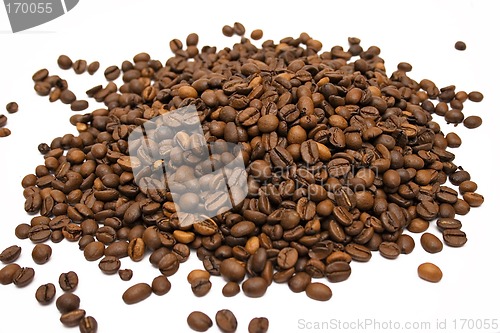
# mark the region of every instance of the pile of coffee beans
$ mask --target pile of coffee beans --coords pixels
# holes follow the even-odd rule
[[[322,51],[324,44],[305,33],[276,42],[266,39],[259,48],[245,37],[245,27],[238,22],[222,27],[224,36],[242,36],[232,48],[198,47],[198,36],[193,33],[186,38],[186,48],[178,38],[169,43],[174,56],[164,62],[153,59],[145,52],[105,69],[104,76],[108,83],[88,89],[87,96],[105,105],[89,113],[72,115],[70,121],[80,134],[66,134],[38,147],[44,158],[33,174],[26,175],[22,181],[26,212],[36,216],[16,228],[16,236],[37,243],[68,241],[76,242],[87,260],[94,261],[105,274],[118,274],[122,280],[130,280],[133,270],[121,268],[120,258],[129,257],[133,262],[148,258],[161,274],[150,283],[138,283],[125,290],[122,301],[130,305],[144,300],[152,294],[165,295],[171,287],[167,277],[176,273],[193,249],[206,270],[192,271],[188,277],[194,295],[202,297],[211,291],[210,276],[221,276],[227,281],[222,294],[231,298],[242,290],[249,297],[263,297],[271,283],[287,283],[292,292],[303,292],[312,299],[325,302],[333,296],[330,287],[317,279],[340,282],[350,278],[352,261],[368,262],[376,250],[388,260],[413,251],[416,242],[403,231],[424,232],[435,220],[444,240],[425,232],[420,239],[424,249],[432,254],[443,250],[443,243],[452,247],[463,246],[468,240],[456,215],[464,215],[484,202],[468,172],[454,163],[455,155],[447,149],[461,146],[462,139],[455,133],[445,134],[432,117],[443,116],[448,123],[474,128],[481,124],[481,118],[462,114],[466,100],[478,102],[484,98],[480,92],[457,91],[453,85],[440,88],[428,78],[417,82],[408,75],[413,66],[402,61],[392,74],[387,73],[378,46],[363,47],[359,38],[348,38],[348,47],[336,46]],[[171,192],[165,186],[145,187],[135,182],[133,171],[138,161],[130,157],[129,134],[139,126],[152,123],[152,119],[186,106],[196,107],[206,142],[224,147],[237,144],[248,174],[248,195],[228,211],[223,208],[211,217],[187,225],[181,224]],[[160,151],[165,160],[151,160],[151,165],[144,165],[144,181],[152,185],[165,180],[153,178],[152,170],[175,157],[176,177],[185,182],[205,176],[210,187],[218,181],[207,174],[233,160],[238,153],[224,148],[214,150],[208,161],[196,161],[188,152],[192,139],[158,127],[154,134],[154,149]],[[94,332],[97,323],[80,309],[72,292],[78,283],[76,272],[61,274],[60,285],[66,293],[58,298],[62,322],[68,326],[80,325],[81,332]],[[65,80],[42,69],[33,74],[37,94],[61,101],[77,112],[88,108],[88,101],[77,99]],[[33,279],[34,270],[10,263],[0,271],[0,282],[26,285]],[[99,62],[74,61],[62,54],[57,61],[60,68],[93,74],[99,69]],[[214,319],[222,332],[235,332],[238,323],[230,310],[221,310]],[[211,318],[195,311],[188,318],[189,327],[202,332],[213,325]],[[443,272],[428,262],[417,269],[420,278],[437,283]],[[54,296],[54,286],[46,283],[36,291],[39,302],[48,304]],[[40,265],[50,259],[52,249],[38,246],[32,257]],[[268,321],[261,318],[249,323],[249,332],[266,332]],[[20,253],[13,247],[1,253],[2,261],[10,262]],[[192,205],[213,205],[217,211],[217,199],[207,198],[206,204],[195,201]],[[264,36],[261,30],[254,30],[250,37],[256,41]],[[123,78],[121,87],[112,81]],[[63,302],[62,297],[74,298]]]

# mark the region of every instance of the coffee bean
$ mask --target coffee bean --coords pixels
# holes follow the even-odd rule
[[[462,41],[457,41],[454,46],[456,50],[462,51],[466,49],[466,44]]]
[[[345,251],[356,261],[365,262],[370,260],[372,255],[370,250],[364,246],[357,244],[350,243],[345,247]]]
[[[81,60],[77,60],[73,63],[72,67],[76,74],[82,74],[86,71],[87,67],[87,64],[86,60],[79,59]]]
[[[146,283],[139,283],[132,286],[126,290],[122,296],[123,301],[127,304],[134,304],[144,300],[150,296],[152,292],[152,288]]]
[[[1,114],[0,115],[0,127],[4,127],[6,125],[7,121],[7,117],[5,115]]]
[[[206,295],[210,290],[212,286],[212,284],[209,279],[202,278],[198,278],[200,279],[197,279],[191,283],[191,289],[194,295],[198,297],[202,297]]]
[[[443,239],[446,245],[453,247],[459,247],[463,246],[467,242],[467,238],[465,233],[462,231],[458,229],[450,229],[452,228],[443,230]]]
[[[220,268],[220,273],[223,277],[229,281],[237,282],[241,282],[244,278],[246,273],[245,269],[244,264],[233,258],[229,258],[222,261]]]
[[[393,242],[389,242],[385,241],[387,242],[382,242],[379,246],[378,250],[382,256],[388,259],[394,259],[398,257],[401,252],[401,250],[397,243]]]
[[[222,291],[223,296],[227,297],[231,297],[235,296],[240,292],[240,288],[239,284],[235,282],[230,281],[226,283],[223,288]]]
[[[36,300],[42,305],[46,305],[51,303],[55,297],[56,293],[56,289],[54,285],[55,284],[49,283],[47,284],[41,285],[41,286],[37,288],[35,295]]]
[[[171,284],[167,277],[163,276],[165,275],[161,275],[154,278],[151,285],[152,291],[155,295],[161,296],[166,294],[170,291],[171,287]]]
[[[34,269],[29,267],[25,267],[18,269],[13,276],[13,278],[12,283],[18,287],[24,287],[31,283],[33,281],[35,273]]]
[[[11,133],[10,129],[6,128],[7,127],[3,127],[1,128],[0,129],[0,137],[7,137],[11,135]]]
[[[332,296],[332,292],[330,288],[326,285],[320,282],[313,282],[308,285],[305,291],[307,296],[312,299],[314,300],[321,301],[328,301]]]
[[[446,135],[446,140],[449,148],[457,148],[461,146],[462,142],[461,138],[455,133],[453,132],[451,132]]]
[[[468,99],[473,102],[480,102],[482,101],[484,97],[482,93],[477,91],[473,91],[468,94]]]
[[[96,241],[87,245],[84,249],[84,255],[86,260],[91,261],[95,261],[101,258],[104,254],[105,249],[105,245],[102,242]]]
[[[59,296],[56,300],[56,306],[59,311],[64,314],[75,310],[79,308],[80,304],[80,298],[76,295],[72,293],[64,293],[63,295]]]
[[[435,283],[439,282],[442,278],[443,274],[440,268],[437,266],[431,263],[424,263],[418,266],[418,273],[419,277],[427,281]]]
[[[9,114],[16,113],[18,111],[19,107],[17,102],[9,102],[8,104],[7,102],[6,109]]]
[[[121,280],[126,281],[130,281],[133,276],[133,271],[130,269],[120,269],[118,272],[119,275]]]
[[[339,282],[347,280],[351,274],[351,268],[348,262],[342,261],[336,261],[328,264],[325,269],[325,274],[327,278],[330,282]]]
[[[267,318],[263,317],[256,317],[251,319],[248,325],[248,332],[251,333],[265,333],[268,331],[269,325],[269,321]]]
[[[441,241],[434,235],[430,233],[425,233],[420,237],[420,242],[425,251],[429,252],[430,253],[436,253],[440,252],[443,248],[443,245]]]
[[[410,235],[402,234],[397,241],[397,243],[399,247],[402,254],[409,254],[413,251],[415,247],[415,243],[413,238]]]
[[[68,70],[68,69],[72,68],[73,63],[71,59],[66,55],[60,55],[57,60],[57,63],[60,68],[64,70]]]
[[[234,32],[236,34],[239,36],[243,36],[245,33],[245,28],[241,23],[237,22],[235,22],[233,26]]]
[[[70,271],[66,273],[61,273],[59,277],[59,284],[60,288],[64,291],[68,291],[72,292],[73,291],[77,288],[78,284],[79,281],[78,276],[74,271]]]
[[[256,29],[252,31],[250,37],[254,40],[260,40],[263,36],[263,31],[260,29]]]
[[[311,276],[305,272],[298,272],[288,280],[288,285],[290,289],[291,290],[296,293],[302,292],[306,290],[306,288],[311,282]]]
[[[49,245],[45,244],[36,244],[33,249],[32,252],[32,258],[34,262],[40,265],[42,265],[49,261],[50,258],[52,254],[52,249]]]
[[[0,284],[4,285],[11,284],[13,281],[17,273],[21,268],[18,264],[13,263],[5,265],[1,270],[0,268]]]
[[[71,103],[71,107],[70,105],[72,111],[82,111],[88,108],[89,104],[86,100],[76,100]]]
[[[233,312],[227,309],[224,309],[217,311],[215,318],[216,323],[220,330],[225,333],[231,333],[236,331],[238,324],[237,320]]]
[[[60,97],[61,102],[62,102],[65,104],[71,104],[76,101],[76,97],[74,93],[71,90],[67,89],[63,91],[62,90]]]
[[[426,231],[429,227],[429,221],[419,218],[416,218],[412,220],[411,221],[407,228],[410,231],[414,233],[420,233]]]
[[[16,245],[12,245],[3,250],[0,254],[0,261],[5,264],[14,262],[15,261],[19,258],[20,254],[21,254],[22,248]]]
[[[120,74],[120,70],[117,66],[113,65],[108,67],[107,67],[104,72],[104,77],[105,75],[106,80],[111,81],[115,80],[118,78]]]
[[[79,325],[80,321],[84,318],[86,314],[85,310],[81,309],[77,309],[66,313],[63,313],[60,318],[61,323],[66,326],[69,327],[75,327]]]
[[[198,311],[193,311],[188,315],[187,319],[187,323],[190,328],[195,331],[200,332],[204,332],[208,330],[209,328],[213,326],[213,323],[209,316],[208,317],[205,313]]]
[[[481,195],[477,193],[473,192],[468,192],[463,194],[463,198],[470,206],[471,207],[479,207],[484,201],[484,197]]]
[[[298,259],[298,251],[294,248],[290,247],[286,247],[281,250],[278,255],[277,259],[277,263],[280,268],[284,269],[288,269],[294,266],[296,263]]]
[[[95,318],[91,316],[86,316],[80,320],[79,325],[80,333],[96,333],[98,330],[98,324]]]
[[[222,28],[222,32],[224,36],[228,37],[232,37],[234,35],[234,31],[233,27],[229,26],[230,25],[226,25]]]
[[[242,285],[242,289],[246,296],[250,297],[255,298],[261,297],[266,293],[268,285],[267,281],[264,278],[260,277],[251,277],[244,281]]]
[[[478,116],[469,116],[465,118],[463,122],[465,127],[469,128],[470,129],[476,128],[482,125],[482,119]]]
[[[87,72],[91,75],[95,74],[98,70],[100,67],[100,63],[98,61],[94,61],[89,64],[87,68]],[[90,95],[89,97],[91,97]]]
[[[32,77],[33,81],[37,82],[40,81],[44,80],[48,75],[49,73],[47,69],[43,68],[34,73]]]
[[[117,273],[121,266],[121,262],[117,257],[111,256],[105,256],[105,257],[101,259],[98,265],[101,271],[106,274],[111,275]]]

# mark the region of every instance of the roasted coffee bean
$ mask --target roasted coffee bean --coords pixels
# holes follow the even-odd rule
[[[260,29],[256,29],[252,31],[250,37],[254,40],[260,40],[263,36],[263,31]]]
[[[80,320],[79,325],[80,333],[96,333],[98,330],[98,324],[95,318],[91,316],[86,316]]]
[[[87,68],[87,72],[91,75],[95,74],[98,70],[100,66],[100,63],[98,61],[94,61],[89,64]]]
[[[278,266],[282,269],[288,269],[294,266],[296,263],[298,259],[298,252],[295,248],[289,247],[287,247],[282,249],[279,253],[277,258],[277,262]]]
[[[171,284],[167,277],[163,275],[161,275],[154,278],[151,285],[152,291],[155,295],[161,296],[166,294],[170,291],[171,287]]]
[[[81,60],[77,60],[73,63],[72,67],[76,74],[82,74],[86,71],[87,67],[87,64],[86,60],[79,59]]]
[[[133,276],[133,271],[130,269],[120,269],[118,272],[120,279],[124,281],[130,281]]]
[[[0,127],[4,127],[6,125],[7,121],[7,117],[5,115],[1,114],[0,115]],[[22,186],[25,187],[27,186]]]
[[[150,296],[152,292],[152,290],[151,286],[146,283],[139,283],[130,287],[123,293],[122,297],[123,301],[127,304],[134,304],[144,300]]]
[[[32,257],[33,261],[37,264],[42,265],[49,261],[50,258],[52,254],[52,249],[49,245],[45,244],[36,244],[33,249],[32,252]]]
[[[204,332],[208,330],[209,328],[213,326],[213,323],[209,316],[208,317],[205,313],[198,311],[193,311],[188,315],[187,319],[187,323],[190,328],[195,331],[200,332]]]
[[[14,262],[15,261],[19,258],[20,254],[21,254],[22,248],[16,245],[13,245],[3,250],[0,254],[0,261],[5,264]]]
[[[243,36],[245,33],[245,28],[241,23],[237,22],[235,22],[233,26],[234,32],[236,34],[239,36]]]
[[[10,129],[6,128],[7,127],[3,127],[1,128],[0,129],[0,137],[7,137],[11,135],[11,133]]]
[[[385,241],[387,242],[382,242],[379,246],[378,250],[382,256],[388,259],[394,259],[398,257],[401,252],[401,250],[397,243],[393,242],[389,242]]]
[[[18,269],[13,276],[13,278],[12,283],[18,287],[24,287],[31,283],[33,281],[35,273],[34,269],[29,267],[24,267]]]
[[[346,246],[345,245],[345,250],[354,260],[362,262],[365,262],[370,260],[372,255],[370,250],[364,246],[357,244],[351,243]]]
[[[168,277],[176,273],[179,268],[179,261],[176,255],[172,253],[168,253],[159,261],[158,266],[159,269],[162,274]]]
[[[251,333],[265,333],[268,331],[269,327],[269,321],[267,318],[263,317],[256,317],[251,319],[248,325],[248,332]]]
[[[229,258],[222,261],[220,265],[220,273],[226,280],[236,282],[240,282],[244,279],[246,272],[243,263],[233,258]]]
[[[105,257],[101,259],[98,265],[98,266],[103,273],[111,275],[117,273],[121,266],[121,262],[117,257],[111,256],[105,256]]]
[[[222,332],[227,333],[232,333],[236,331],[238,324],[237,320],[233,312],[227,309],[223,309],[218,311],[217,312],[215,318],[216,323],[218,327]]]
[[[37,288],[35,295],[36,300],[42,305],[46,305],[51,303],[55,297],[56,293],[56,289],[54,284],[50,283],[42,285],[41,286]]]
[[[33,81],[35,81],[35,82],[44,80],[48,76],[49,72],[47,69],[43,68],[34,73],[32,77]]]
[[[81,320],[84,319],[85,315],[86,315],[86,311],[82,309],[78,309],[65,313],[63,313],[60,318],[61,323],[66,326],[69,327],[74,327],[78,326]]]
[[[56,300],[56,306],[59,311],[64,314],[75,310],[79,308],[80,306],[80,298],[76,295],[72,293],[64,293],[63,295],[59,296]]]
[[[473,102],[481,102],[483,99],[483,94],[481,92],[475,91],[473,91],[468,94],[468,99]]]
[[[456,50],[463,51],[466,49],[466,44],[462,41],[457,41],[454,46]]]
[[[88,108],[89,104],[86,100],[76,100],[72,102],[70,106],[72,111],[82,111]]]
[[[442,231],[449,229],[460,229],[462,226],[461,220],[460,222],[459,220],[452,218],[439,218],[436,223],[438,228]]]
[[[434,235],[430,233],[425,233],[420,237],[420,242],[425,251],[429,252],[430,253],[436,253],[440,252],[443,248],[443,245],[441,241]]]
[[[13,114],[11,113],[16,113],[18,111],[19,107],[17,102],[10,102],[6,104],[6,109],[8,113]]]
[[[402,254],[409,254],[413,251],[415,247],[415,243],[413,238],[409,235],[403,234],[398,238],[397,243],[399,247]]]
[[[62,290],[71,292],[75,290],[77,288],[78,284],[79,281],[78,276],[74,271],[68,271],[70,272],[60,274],[59,279],[59,285]]]
[[[340,282],[348,279],[351,274],[351,268],[348,262],[342,261],[335,261],[328,264],[325,269],[325,274],[327,278],[330,282]]]
[[[314,300],[321,301],[328,301],[332,296],[332,292],[330,288],[326,285],[320,282],[313,282],[308,285],[305,291],[307,296],[312,299]]]
[[[439,282],[442,278],[443,274],[440,268],[437,266],[431,263],[424,263],[418,266],[418,276],[424,280],[435,283]]]
[[[105,250],[105,246],[102,242],[96,241],[86,245],[84,249],[84,255],[87,261],[95,261],[101,258],[104,254]]]
[[[112,81],[118,78],[120,74],[120,70],[117,66],[113,65],[114,66],[110,66],[104,70],[104,75],[107,81]]]
[[[234,31],[233,27],[229,26],[230,25],[225,25],[224,27],[223,25],[222,31],[223,35],[227,37],[232,37],[234,35]]]
[[[66,55],[60,55],[57,60],[57,63],[60,68],[64,70],[68,70],[68,69],[72,68],[73,63],[71,59]]]
[[[5,265],[1,270],[0,268],[0,284],[4,285],[11,284],[13,281],[17,273],[21,268],[18,264],[14,263],[13,263]]]
[[[468,192],[463,194],[463,198],[470,206],[471,207],[479,207],[484,201],[484,197],[481,195],[477,193],[472,192]]]
[[[302,292],[306,290],[306,288],[311,282],[311,276],[305,272],[298,272],[288,280],[288,285],[290,289],[291,290],[296,293]]]
[[[443,239],[446,245],[453,247],[459,247],[463,246],[467,242],[467,238],[465,233],[462,231],[458,229],[444,229],[443,232]]]
[[[197,279],[191,283],[191,289],[194,295],[198,297],[202,297],[206,295],[210,290],[212,286],[212,284],[209,279],[208,279],[201,278]]]
[[[71,104],[76,101],[76,97],[74,93],[71,90],[67,89],[61,93],[60,98],[61,102],[62,102],[65,104]]]
[[[482,119],[478,116],[469,116],[465,118],[463,122],[464,126],[470,129],[476,128],[482,125]]]
[[[267,281],[264,278],[260,277],[251,277],[244,281],[242,285],[242,289],[246,296],[250,297],[255,298],[261,297],[266,293],[268,285]]]

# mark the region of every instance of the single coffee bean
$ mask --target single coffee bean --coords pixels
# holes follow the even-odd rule
[[[33,249],[32,252],[32,258],[34,262],[40,265],[42,265],[49,261],[50,258],[52,254],[52,249],[49,245],[45,244],[36,244]]]
[[[195,280],[200,279],[209,279],[210,277],[210,273],[205,270],[198,269],[194,269],[196,270],[193,270],[188,274],[187,279],[190,284],[194,283]]]
[[[104,254],[105,250],[105,246],[102,242],[96,241],[86,245],[84,249],[84,256],[86,260],[91,261],[95,261],[101,258]]]
[[[468,94],[468,99],[473,102],[481,102],[483,99],[484,98],[482,93],[477,91],[473,91]]]
[[[95,318],[91,316],[86,316],[80,320],[79,325],[80,333],[97,333],[98,329],[98,324]]]
[[[265,333],[268,331],[269,327],[269,321],[267,318],[263,317],[256,317],[251,319],[248,325],[248,332],[251,333]]]
[[[437,253],[443,250],[443,243],[434,235],[430,233],[425,233],[420,237],[420,242],[424,250],[430,253]]]
[[[56,289],[54,284],[50,283],[42,285],[41,286],[37,288],[35,295],[36,300],[42,305],[46,305],[51,303],[55,297],[56,293]]]
[[[250,37],[254,40],[260,40],[263,36],[263,31],[260,29],[256,29],[252,31]]]
[[[222,292],[223,296],[228,297],[232,297],[237,295],[240,291],[240,286],[238,283],[231,281],[230,281],[226,283],[222,289]]]
[[[82,74],[86,71],[87,67],[87,63],[86,60],[84,60],[80,59],[75,61],[72,66],[76,74]]]
[[[462,51],[466,49],[466,44],[462,41],[457,41],[454,46],[456,50]]]
[[[106,80],[111,81],[115,80],[119,77],[121,72],[120,71],[119,67],[118,67],[114,65],[113,66],[109,66],[109,67],[105,69],[104,74]]]
[[[18,264],[14,263],[10,263],[12,264],[8,264],[1,269],[0,270],[0,284],[5,285],[10,284],[13,282],[14,278],[17,273],[21,268]]]
[[[88,108],[89,104],[86,100],[76,100],[71,103],[70,107],[72,111],[82,111]]]
[[[306,288],[311,282],[311,276],[305,272],[298,272],[288,280],[288,285],[290,289],[291,290],[296,293],[302,292],[306,290]]]
[[[179,261],[176,255],[172,253],[168,253],[159,261],[158,266],[159,269],[162,274],[168,277],[176,273],[179,268]]]
[[[111,275],[117,273],[120,268],[121,264],[121,262],[117,257],[111,256],[105,256],[105,257],[101,259],[98,265],[101,271],[106,274]]]
[[[6,104],[6,108],[7,112],[13,114],[11,113],[16,113],[18,111],[19,107],[17,102],[10,102]]]
[[[244,279],[246,273],[244,265],[238,261],[233,258],[229,258],[222,261],[220,268],[220,272],[223,277],[229,281],[240,282]]]
[[[233,312],[227,309],[222,309],[217,312],[215,317],[216,323],[220,330],[225,333],[232,333],[236,331],[238,324],[237,320]]]
[[[459,247],[463,246],[467,242],[467,238],[465,233],[462,231],[458,229],[447,229],[443,230],[443,239],[446,245],[453,247]]]
[[[327,278],[330,282],[339,282],[347,280],[351,274],[351,268],[348,262],[342,261],[335,261],[328,264],[325,269],[325,274]]]
[[[454,132],[450,132],[445,137],[449,148],[457,148],[461,146],[462,142],[461,138],[455,133]]]
[[[435,283],[439,282],[442,278],[443,274],[440,268],[434,264],[430,263],[424,263],[418,266],[418,273],[419,277],[427,281]]]
[[[0,261],[5,264],[13,262],[17,260],[21,254],[22,248],[16,245],[13,245],[3,250],[0,254]]]
[[[440,231],[443,231],[449,229],[460,229],[462,226],[461,220],[460,222],[459,220],[452,218],[439,218],[436,223]]]
[[[60,288],[64,291],[68,291],[72,292],[73,291],[77,288],[78,284],[79,281],[78,276],[74,271],[70,271],[66,273],[61,273],[59,277],[59,284]]]
[[[245,28],[241,23],[237,22],[235,22],[233,26],[234,32],[236,34],[239,36],[243,36],[245,33]]]
[[[187,323],[190,328],[195,331],[200,332],[204,332],[208,330],[209,328],[213,326],[213,323],[209,316],[202,312],[198,311],[193,311],[188,315],[187,319]]]
[[[402,254],[409,254],[413,251],[415,247],[415,243],[414,239],[411,236],[404,234],[398,238],[397,243],[399,247]]]
[[[72,68],[73,63],[71,59],[66,55],[60,55],[57,60],[57,63],[60,68],[64,70],[68,70],[68,69]]]
[[[123,301],[127,304],[132,304],[137,303],[144,300],[150,296],[152,292],[152,288],[146,283],[139,283],[132,286],[125,291],[122,296]]]
[[[118,272],[120,279],[124,281],[130,281],[133,276],[133,271],[130,269],[120,269]]]
[[[484,197],[481,195],[477,193],[473,192],[468,192],[463,194],[463,198],[470,206],[471,207],[479,207],[484,201]]]
[[[467,181],[463,181],[459,186],[459,190],[462,195],[467,192],[474,192],[477,190],[478,186],[475,182],[468,180]]]
[[[416,233],[420,233],[425,231],[429,228],[430,222],[420,218],[416,218],[412,220],[411,221],[407,228],[410,232]]]
[[[463,122],[464,126],[470,129],[476,128],[480,126],[482,124],[482,120],[481,117],[477,116],[469,116],[465,118]]]
[[[266,293],[268,285],[267,281],[264,278],[260,277],[251,277],[244,281],[242,285],[242,289],[246,296],[250,297],[255,298],[261,297]]]
[[[72,293],[64,293],[63,295],[59,296],[56,300],[56,306],[58,310],[62,313],[67,313],[75,310],[79,308],[80,306],[80,298],[76,295]]]
[[[223,25],[222,31],[223,35],[227,37],[232,37],[234,35],[234,31],[233,27],[229,26],[230,25],[225,25],[224,27]]]
[[[66,326],[69,327],[74,327],[78,326],[81,320],[85,317],[86,313],[86,311],[82,309],[78,309],[65,313],[63,313],[60,318],[61,323]]]
[[[6,125],[7,121],[7,117],[5,115],[1,114],[0,115],[0,127],[4,127]]]
[[[359,244],[350,243],[345,247],[345,251],[353,258],[351,259],[362,262],[365,262],[370,260],[372,255],[370,250],[364,246]]]
[[[37,82],[40,81],[44,80],[48,76],[49,72],[47,69],[43,68],[34,73],[32,77],[33,81]]]
[[[388,259],[394,259],[398,257],[401,252],[401,250],[397,243],[393,242],[389,242],[385,241],[387,242],[382,242],[379,246],[378,250],[382,256]]]
[[[31,283],[33,281],[35,273],[34,269],[29,267],[24,267],[19,269],[18,269],[14,275],[12,280],[13,284],[17,286],[18,287],[24,287]]]
[[[294,266],[296,263],[298,259],[298,252],[295,248],[289,247],[285,248],[283,248],[279,253],[277,259],[277,263],[280,268],[284,269],[288,269]]]
[[[210,290],[212,286],[212,284],[209,279],[208,279],[201,278],[197,279],[191,283],[191,289],[194,295],[198,297],[202,297],[206,295]]]
[[[72,104],[75,100],[76,102],[76,97],[74,93],[71,90],[67,89],[63,91],[62,90],[60,97],[61,102],[62,102],[65,104]]]
[[[95,62],[90,63],[87,68],[87,72],[91,75],[95,74],[98,70],[100,67],[100,63],[97,61],[93,61]]]
[[[11,135],[11,133],[10,129],[6,128],[7,127],[3,127],[1,128],[0,129],[0,137],[7,137]]]
[[[163,275],[161,275],[154,278],[151,285],[152,291],[155,295],[161,296],[166,294],[170,291],[171,287],[171,284],[167,277]]]
[[[332,296],[332,292],[330,288],[326,285],[320,282],[313,282],[308,285],[305,291],[306,291],[306,295],[310,298],[314,300],[321,301],[328,301]]]

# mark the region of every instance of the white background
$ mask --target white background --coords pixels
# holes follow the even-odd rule
[[[436,321],[447,322],[441,331],[454,332],[453,319],[461,327],[461,318],[474,320],[476,328],[487,319],[499,321],[500,275],[498,269],[500,226],[498,219],[498,195],[495,189],[498,175],[498,160],[493,157],[498,153],[498,45],[497,34],[500,29],[494,1],[316,1],[296,2],[256,1],[251,2],[141,1],[82,1],[66,15],[44,25],[16,34],[11,34],[5,10],[0,7],[0,106],[14,99],[21,107],[17,114],[7,116],[12,136],[0,139],[0,249],[16,243],[24,248],[18,264],[35,267],[36,277],[32,284],[22,290],[14,286],[0,286],[0,327],[19,327],[16,331],[70,332],[59,323],[59,314],[54,304],[40,307],[34,299],[34,292],[39,285],[49,282],[56,283],[60,273],[75,269],[81,281],[76,293],[81,297],[81,307],[99,320],[100,332],[189,332],[185,317],[193,310],[202,310],[214,319],[217,309],[230,308],[239,320],[239,332],[244,332],[251,317],[265,316],[270,319],[270,332],[334,332],[346,331],[327,326],[322,330],[307,329],[298,322],[376,320],[386,325],[390,322],[431,323],[433,332],[437,332]],[[53,256],[49,263],[39,267],[31,261],[32,242],[18,240],[14,235],[15,225],[31,220],[23,209],[21,179],[44,162],[36,146],[69,132],[77,134],[67,119],[73,114],[70,107],[36,96],[30,76],[37,70],[44,67],[68,80],[71,89],[82,99],[87,88],[106,82],[102,73],[108,65],[116,65],[142,51],[163,62],[171,55],[168,44],[172,38],[184,39],[191,31],[200,35],[200,45],[231,46],[238,39],[222,37],[221,26],[241,21],[249,31],[258,28],[264,29],[264,39],[278,40],[287,36],[297,37],[303,30],[323,42],[325,50],[336,44],[347,47],[347,36],[361,37],[363,47],[380,46],[389,73],[395,70],[398,62],[407,61],[413,65],[412,77],[418,81],[428,77],[440,87],[455,83],[457,90],[484,92],[485,97],[482,103],[465,102],[464,114],[483,117],[483,125],[474,131],[441,123],[444,132],[455,131],[463,138],[463,146],[454,150],[456,162],[470,172],[486,199],[485,203],[461,219],[469,240],[465,247],[457,249],[446,247],[441,253],[431,255],[422,250],[416,235],[417,246],[412,254],[390,261],[375,253],[369,264],[352,263],[352,276],[345,282],[331,285],[333,298],[325,303],[309,300],[304,293],[295,295],[284,285],[273,284],[262,299],[249,299],[241,293],[232,299],[221,296],[221,278],[212,278],[213,288],[205,298],[195,298],[185,278],[191,269],[203,267],[195,255],[171,278],[172,291],[163,297],[153,295],[141,304],[126,306],[120,296],[126,288],[137,282],[149,282],[160,273],[145,260],[138,264],[122,259],[122,267],[134,269],[133,281],[123,283],[118,276],[104,276],[95,263],[86,262],[77,245],[65,241],[53,245]],[[58,69],[56,59],[63,52],[73,59],[99,60],[102,68],[93,76],[76,74]],[[442,268],[444,276],[440,283],[432,284],[418,279],[417,266],[426,261],[434,262]],[[453,48],[456,40],[467,42],[467,50],[461,53]],[[375,332],[373,325],[354,329],[348,332]],[[475,332],[492,332],[496,330],[474,329]],[[91,103],[90,111],[99,106]],[[208,332],[219,331],[215,326]]]

